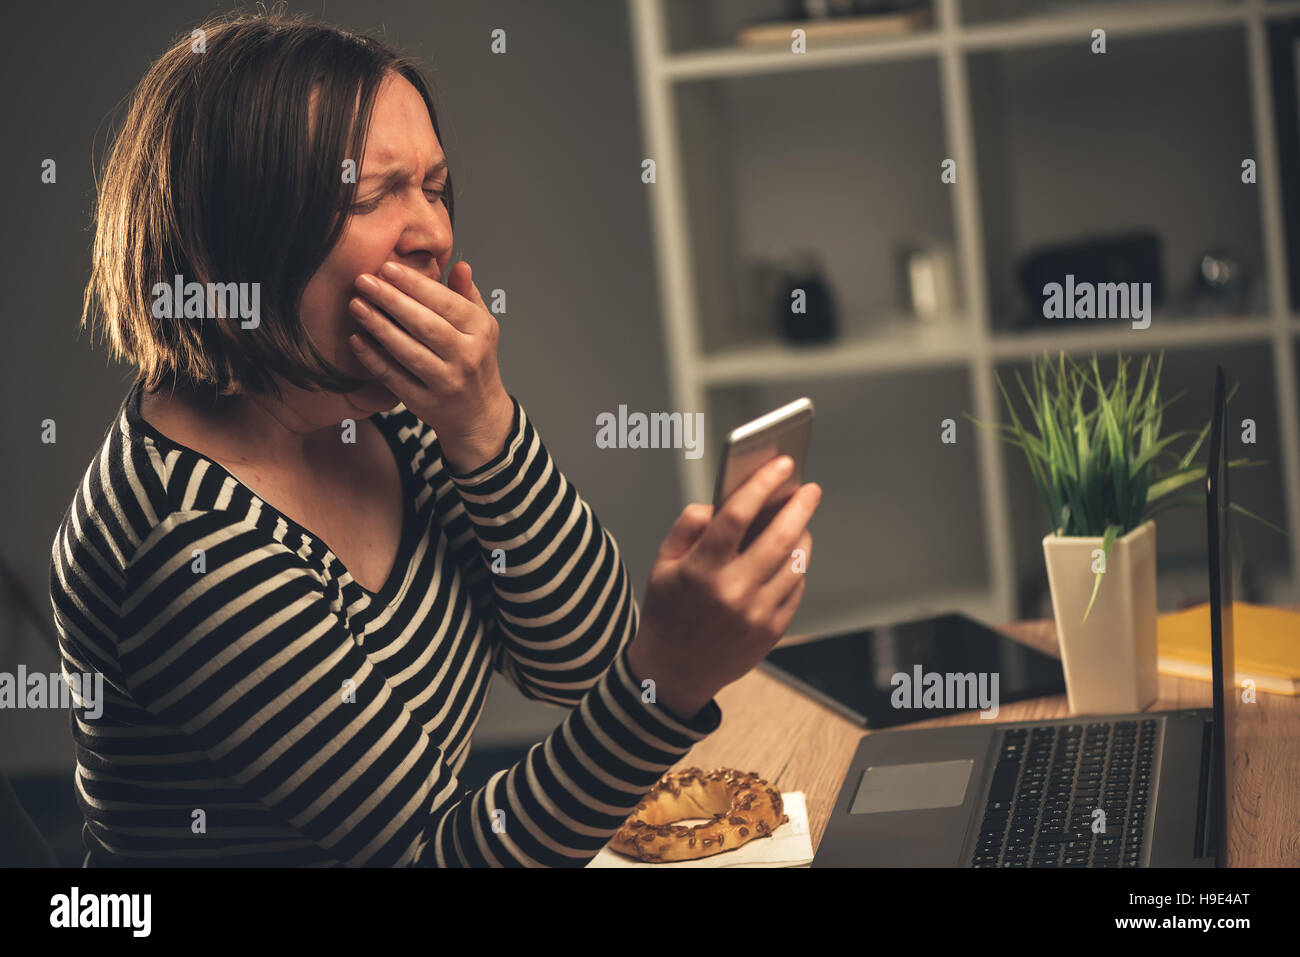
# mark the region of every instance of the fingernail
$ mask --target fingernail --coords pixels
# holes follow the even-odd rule
[[[788,455],[782,455],[777,459],[776,472],[780,475],[785,475],[790,473],[793,469],[794,463],[792,457]]]
[[[402,277],[402,271],[399,265],[393,262],[385,262],[379,271],[384,275],[391,278],[398,279]]]
[[[363,274],[357,278],[357,285],[364,290],[370,292],[374,292],[379,289],[379,285],[376,279],[367,274]]]

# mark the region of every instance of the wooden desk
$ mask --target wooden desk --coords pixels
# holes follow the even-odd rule
[[[729,767],[758,773],[785,791],[803,791],[806,797],[813,850],[819,848],[834,802],[864,729],[757,668],[716,695],[724,717],[719,729],[692,749],[678,766]],[[1251,866],[1300,866],[1300,698],[1260,694],[1256,705],[1243,705],[1234,743],[1235,797],[1230,836],[1235,858]],[[1159,675],[1159,697],[1149,711],[1212,707],[1212,683]],[[1062,695],[1001,705],[997,722],[1069,717],[1067,698]],[[998,628],[1008,636],[1059,658],[1054,621],[1048,619],[1015,623]],[[980,723],[977,711],[899,726],[909,728]],[[782,646],[810,639],[793,637],[781,641]]]

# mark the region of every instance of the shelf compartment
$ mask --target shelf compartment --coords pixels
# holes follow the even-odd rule
[[[1001,623],[987,588],[937,588],[919,590],[904,597],[880,595],[866,603],[862,592],[850,592],[837,596],[822,596],[812,607],[806,597],[781,643],[793,643],[810,636],[830,636],[864,628],[941,615],[951,611],[958,611],[991,627]]]
[[[1151,229],[1159,236],[1165,312],[1176,315],[1208,308],[1191,299],[1191,278],[1203,252],[1224,249],[1239,261],[1251,289],[1232,309],[1248,315],[1269,314],[1257,188],[1241,183],[1241,161],[1257,154],[1251,112],[1245,40],[1240,27],[1135,38],[1111,45],[1108,54],[1092,54],[1084,40],[1072,47],[975,54],[968,59],[992,329],[999,332],[1018,328],[1032,314],[1041,315],[1042,295],[1028,299],[1016,274],[1023,257],[1037,248]],[[1076,325],[1043,323],[1032,328],[1071,333]],[[1160,162],[1133,163],[1134,156],[1161,157]]]
[[[960,412],[971,407],[970,377],[965,369],[947,369],[855,379],[792,382],[771,386],[738,386],[710,390],[706,416],[707,456],[692,464],[711,476],[716,468],[716,453],[727,430],[803,395],[810,397],[817,408],[803,481],[816,481],[824,490],[822,502],[810,525],[814,540],[805,599],[791,626],[791,633],[808,633],[846,620],[846,602],[855,597],[859,608],[947,600],[952,594],[989,599],[986,536],[981,505],[975,427]],[[957,443],[941,443],[941,421],[955,419]]]
[[[834,20],[801,20],[789,16],[789,4],[784,0],[663,0],[666,54],[678,59],[700,54],[721,55],[733,52],[749,57],[777,58],[791,54],[787,46],[749,46],[739,44],[738,33],[743,27],[761,21],[767,23],[789,23],[791,30],[801,23],[808,23],[813,31],[825,24],[834,25]],[[934,33],[935,13],[932,3],[921,7],[929,12],[929,24],[922,23],[902,32],[843,38],[811,36],[807,39],[808,55],[846,47],[859,48],[871,46],[885,47],[913,42]],[[861,20],[856,15],[845,22]]]
[[[897,315],[906,299],[898,259],[902,247],[944,246],[953,254],[955,312],[964,312],[962,267],[955,238],[952,189],[940,181],[940,165],[947,152],[942,128],[937,64],[901,62],[820,70],[808,73],[700,81],[673,86],[684,149],[682,226],[688,236],[699,358],[708,358],[736,348],[767,343],[779,336],[779,307],[771,289],[761,293],[754,268],[761,260],[782,269],[798,249],[811,249],[818,255],[834,301],[840,342],[871,335],[873,325]],[[901,87],[912,93],[906,102],[895,93]]]

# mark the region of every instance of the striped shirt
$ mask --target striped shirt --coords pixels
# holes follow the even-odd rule
[[[139,384],[127,394],[54,537],[49,588],[65,674],[103,674],[102,716],[70,710],[87,865],[276,865],[583,866],[598,852],[658,777],[722,722],[716,700],[688,723],[647,700],[625,657],[640,614],[617,544],[553,462],[517,400],[512,432],[497,457],[463,476],[448,470],[434,431],[403,406],[372,416],[402,465],[406,515],[397,562],[377,595],[360,586],[321,541],[264,501],[216,462],[160,433],[141,417]],[[554,732],[477,791],[457,782],[495,670],[527,697],[569,709]]]

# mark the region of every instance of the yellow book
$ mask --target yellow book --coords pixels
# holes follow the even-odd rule
[[[1300,695],[1300,612],[1237,601],[1233,605],[1234,660],[1238,687],[1244,679],[1252,679],[1258,691],[1291,696]],[[1208,602],[1187,609],[1158,616],[1158,669],[1161,673],[1208,681],[1212,681],[1210,623],[1210,606]]]

